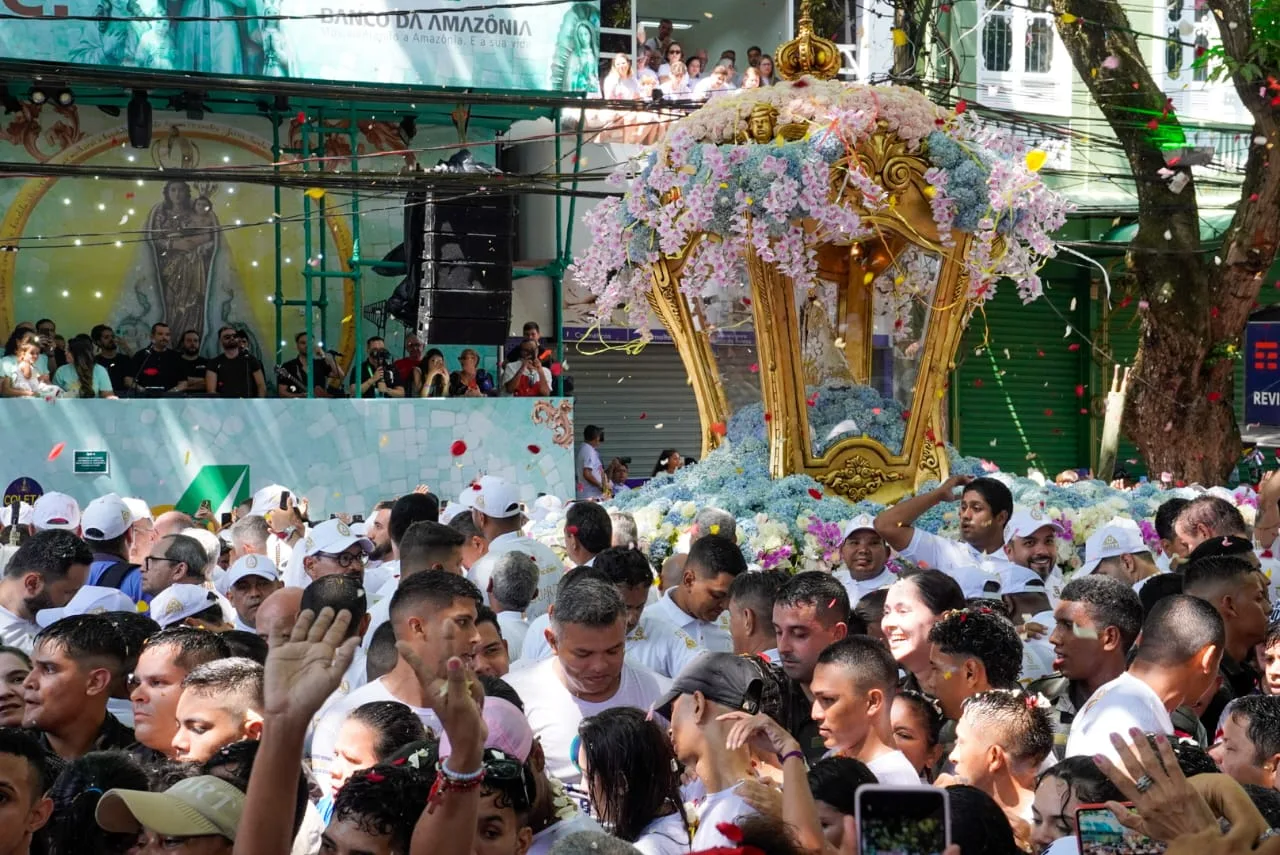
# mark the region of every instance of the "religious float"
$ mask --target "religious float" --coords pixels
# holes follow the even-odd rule
[[[811,569],[836,562],[841,522],[934,486],[953,472],[978,475],[995,468],[945,445],[944,394],[963,328],[1003,279],[1026,303],[1041,295],[1039,269],[1056,250],[1052,234],[1064,224],[1070,205],[1041,180],[1045,154],[966,112],[962,103],[948,110],[910,88],[838,82],[839,56],[835,44],[814,35],[805,1],[797,38],[777,50],[778,85],[719,96],[670,127],[665,140],[619,168],[611,178],[625,193],[600,205],[592,221],[592,244],[574,263],[574,276],[595,295],[598,319],[621,309],[644,336],[651,308],[672,334],[697,399],[702,429],[702,462],[615,498],[614,506],[634,513],[651,559],[664,559],[701,506],[720,506],[739,518],[744,553],[763,566]],[[1037,480],[1004,476],[1021,503],[1040,506],[1069,527],[1061,558],[1068,563],[1093,527],[1118,514],[1147,519],[1168,493],[1152,487],[1122,493],[1095,481],[1064,489]],[[762,402],[730,411],[706,307],[725,299],[750,305],[756,338]],[[956,527],[946,505],[919,520],[930,531]]]

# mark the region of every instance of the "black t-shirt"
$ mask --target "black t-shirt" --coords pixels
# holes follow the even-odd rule
[[[130,356],[118,351],[115,356],[109,358],[100,354],[95,357],[95,362],[107,370],[113,388],[118,394],[123,392],[126,387],[125,380],[132,377],[132,368],[133,362]]]
[[[253,356],[242,351],[233,359],[222,353],[208,361],[207,370],[213,372],[216,376],[215,394],[220,397],[229,398],[242,398],[257,397],[257,386],[253,374],[262,371],[262,364]]]
[[[298,357],[285,363],[282,367],[289,377],[288,388],[293,394],[305,394],[305,386],[307,378],[307,363],[303,357]],[[317,358],[314,362],[315,378],[313,385],[321,391],[326,391],[331,371],[328,364],[325,360]],[[279,379],[284,380],[284,376]],[[298,385],[299,380],[302,385]]]
[[[179,364],[180,358],[176,352],[169,350],[159,352],[148,347],[136,353],[131,369],[130,375],[137,387],[149,389],[171,389],[186,379],[185,369]]]
[[[388,362],[384,366],[384,380],[387,388],[398,388],[403,387],[403,381],[398,375],[392,363]],[[374,375],[376,368],[367,360],[362,363],[360,378],[361,385]],[[362,393],[358,386],[356,390],[356,395],[370,398],[378,396],[376,385],[369,388],[367,392]]]
[[[179,353],[178,365],[184,378],[189,380],[198,378],[200,382],[199,388],[187,391],[204,392],[204,380],[207,369],[208,359],[202,355],[196,355],[194,359],[189,359]]]

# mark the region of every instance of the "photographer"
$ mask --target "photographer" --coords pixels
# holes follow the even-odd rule
[[[402,398],[406,396],[403,381],[398,376],[383,338],[375,336],[367,340],[366,347],[366,359],[361,366],[359,391],[353,393],[362,398],[375,397],[389,397]]]
[[[506,364],[503,371],[503,385],[509,395],[519,397],[550,396],[552,377],[550,370],[542,366],[539,360],[537,344],[531,340],[526,339],[520,346],[517,357]]]

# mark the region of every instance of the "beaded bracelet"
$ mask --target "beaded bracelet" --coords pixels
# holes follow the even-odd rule
[[[437,771],[451,782],[463,784],[479,780],[483,777],[485,769],[483,763],[475,772],[469,773],[460,773],[448,768],[446,761],[442,759],[437,764]]]
[[[477,788],[483,783],[485,770],[483,765],[479,771],[464,777],[447,770],[442,760],[437,765],[437,775],[429,793],[427,812],[431,814],[440,803],[444,794],[448,792],[466,792]]]

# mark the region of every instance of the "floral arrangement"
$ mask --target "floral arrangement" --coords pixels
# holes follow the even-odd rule
[[[872,502],[852,503],[823,489],[821,484],[805,474],[774,480],[769,477],[763,414],[759,405],[742,408],[731,419],[725,443],[694,466],[654,478],[644,486],[617,496],[609,506],[634,515],[642,548],[657,568],[689,534],[696,511],[709,506],[724,509],[736,518],[739,544],[749,564],[789,572],[837,569],[842,527],[858,514],[878,514],[884,507]],[[1190,488],[1164,489],[1152,482],[1124,492],[1099,481],[1083,481],[1060,487],[1036,472],[1025,478],[1001,472],[984,460],[961,456],[953,447],[946,447],[951,473],[995,477],[1008,485],[1017,504],[1042,509],[1065,528],[1059,543],[1059,564],[1070,569],[1081,564],[1086,539],[1100,526],[1118,516],[1137,520],[1147,543],[1154,547],[1159,541],[1150,522],[1160,504],[1175,496],[1191,498],[1198,494]],[[867,387],[854,386],[837,395],[836,390],[819,391],[810,418],[822,424],[837,422],[848,413],[847,399],[857,399],[867,408],[896,413],[894,401],[880,399],[876,408],[876,393]],[[915,525],[927,531],[958,537],[958,518],[955,504],[939,504],[921,516]],[[1251,526],[1256,512],[1256,495],[1246,486],[1232,491],[1216,487],[1209,492],[1235,504]],[[548,543],[562,544],[561,536],[552,532]]]
[[[661,256],[679,254],[698,233],[708,235],[692,248],[681,286],[696,297],[742,292],[748,246],[807,291],[817,280],[816,246],[826,243],[848,244],[873,236],[875,229],[830,189],[834,181],[855,194],[863,213],[888,214],[898,201],[867,172],[855,155],[859,147],[882,129],[906,143],[909,153],[926,156],[932,167],[925,173],[933,216],[946,242],[955,228],[974,234],[963,261],[975,302],[991,298],[997,278],[1014,278],[1024,302],[1040,295],[1039,268],[1056,251],[1050,235],[1064,224],[1070,204],[1047,188],[1038,173],[1044,152],[1025,152],[1015,136],[983,125],[968,114],[942,108],[911,88],[823,81],[807,77],[716,99],[673,125],[665,141],[644,151],[637,167],[625,163],[609,178],[625,195],[603,201],[590,218],[591,244],[570,269],[596,297],[596,317],[602,321],[623,306],[633,327],[646,334],[649,269]],[[892,280],[910,294],[930,283],[911,282],[918,268],[897,265]],[[770,142],[755,142],[761,113],[776,117],[777,137]]]

